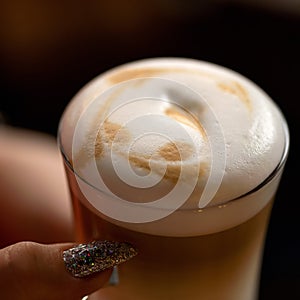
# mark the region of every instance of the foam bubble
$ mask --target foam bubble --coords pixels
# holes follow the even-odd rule
[[[103,211],[102,206],[95,194],[89,191],[88,201],[91,202],[96,212],[121,225],[136,230],[157,234],[178,235],[190,235],[214,231],[207,218],[199,215],[192,217],[183,217],[183,212],[204,209],[214,211],[229,201],[247,193],[256,187],[270,175],[281,160],[285,148],[286,136],[282,114],[268,95],[252,82],[238,73],[213,64],[189,59],[169,58],[158,58],[134,62],[113,69],[97,77],[76,95],[64,113],[60,126],[61,140],[66,156],[76,161],[76,172],[87,181],[104,192],[111,203],[111,198],[120,200],[121,213],[113,214],[119,208],[115,205],[113,211]],[[265,204],[263,199],[252,205],[246,204],[237,218],[235,209],[227,209],[219,223],[221,228],[225,226],[230,227],[259,211]],[[135,202],[145,206],[149,213],[151,209],[163,212],[155,216],[150,213],[148,217],[136,216]],[[172,209],[168,209],[169,202],[159,201],[175,190],[172,196]],[[178,224],[183,225],[179,233]],[[272,196],[270,191],[267,200]],[[130,203],[126,212],[126,204]],[[206,199],[201,198],[205,193]],[[147,213],[143,209],[141,214]]]

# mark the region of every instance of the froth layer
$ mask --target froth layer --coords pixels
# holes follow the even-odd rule
[[[277,166],[283,155],[285,144],[285,135],[281,113],[269,97],[256,85],[241,75],[219,66],[195,60],[174,58],[158,58],[134,62],[113,69],[97,77],[77,94],[66,110],[60,126],[61,140],[66,156],[75,161],[77,173],[91,184],[128,202],[148,203],[151,208],[165,210],[186,210],[220,206],[252,190],[267,178]],[[122,219],[121,213],[112,218],[130,223],[146,223],[146,218],[138,218],[135,213]],[[101,175],[101,185],[99,185],[92,172],[94,166]],[[169,212],[160,218],[175,219],[173,212]],[[167,197],[173,191],[171,203]],[[97,207],[97,201],[92,201],[92,206]],[[201,199],[205,192],[207,197]]]

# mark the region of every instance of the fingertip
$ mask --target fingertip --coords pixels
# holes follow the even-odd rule
[[[73,244],[62,244],[44,245],[31,242],[21,242],[0,250],[0,254],[3,259],[0,262],[1,296],[8,295],[10,299],[42,299],[46,300],[61,299],[79,299],[94,292],[104,286],[108,282],[113,269],[107,269],[83,278],[76,278],[67,271],[63,258],[63,251],[73,246]]]
[[[80,244],[75,246],[68,249],[63,252],[63,258],[66,267],[69,272],[75,277],[85,277],[90,275],[118,265],[131,259],[137,254],[137,250],[130,244],[126,242],[122,242],[114,241],[102,240],[104,241],[93,241],[89,243],[85,244]]]
[[[71,248],[75,246],[75,244],[69,243],[67,244],[58,244],[58,247],[53,255],[55,256],[54,260],[57,261],[57,271],[60,277],[58,284],[68,289],[67,295],[65,295],[66,299],[72,299],[79,296],[82,297],[91,294],[101,288],[108,285],[109,279],[114,269],[110,268],[89,275],[84,277],[74,277],[68,270],[65,263],[64,258],[64,252]]]

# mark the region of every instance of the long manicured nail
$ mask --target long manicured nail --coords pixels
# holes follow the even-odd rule
[[[129,260],[137,254],[137,250],[130,244],[125,242],[105,241],[94,241],[90,243],[86,244],[80,244],[74,247],[63,252],[63,259],[65,263],[66,269],[75,277],[85,277],[112,267]]]

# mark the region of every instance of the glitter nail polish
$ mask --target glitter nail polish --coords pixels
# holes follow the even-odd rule
[[[80,244],[74,247],[63,252],[63,259],[65,263],[66,269],[75,277],[85,277],[92,274],[96,273],[120,264],[134,257],[137,253],[136,249],[130,244],[125,242],[120,242],[110,241],[104,240],[106,241],[94,241],[90,243],[86,244]]]

